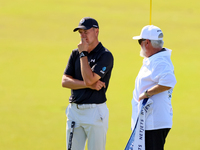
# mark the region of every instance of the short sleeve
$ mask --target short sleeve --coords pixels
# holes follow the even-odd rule
[[[107,74],[107,72],[111,71],[113,67],[113,57],[111,53],[110,52],[107,52],[103,53],[96,63],[92,66],[92,71],[97,74],[102,78]]]
[[[160,64],[159,62],[153,70],[152,69],[152,73],[151,77],[153,81],[158,83],[160,85],[166,86],[174,88],[174,87],[176,83],[176,78],[175,78],[173,66],[166,62],[160,62]]]
[[[70,56],[66,67],[64,71],[64,74],[67,75],[74,76],[74,70],[75,66],[74,68],[74,62],[73,64],[74,60],[74,54],[73,53],[75,52],[72,52]]]

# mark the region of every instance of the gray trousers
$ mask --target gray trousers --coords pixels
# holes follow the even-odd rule
[[[106,136],[108,128],[108,120],[109,112],[106,103],[100,104],[85,104],[81,106],[78,105],[74,103],[70,103],[72,104],[69,104],[66,110],[67,122],[66,131],[67,139],[66,137],[67,141],[66,143],[68,143],[69,139],[69,135],[71,130],[71,122],[75,120],[75,125],[74,132],[72,140],[72,150],[84,150],[85,148],[86,140],[88,140],[87,143],[88,150],[105,150],[106,140]]]

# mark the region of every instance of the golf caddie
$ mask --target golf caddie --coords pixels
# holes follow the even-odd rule
[[[171,50],[167,48],[163,48],[163,33],[161,29],[153,25],[148,25],[142,28],[141,35],[133,37],[134,40],[138,40],[141,47],[140,56],[144,57],[142,66],[136,78],[135,83],[135,88],[133,92],[132,107],[132,118],[131,123],[133,130],[138,122],[140,128],[135,131],[139,133],[135,138],[136,141],[142,139],[144,140],[144,145],[141,144],[136,147],[136,149],[145,150],[163,150],[164,148],[165,140],[172,126],[172,120],[173,112],[171,103],[172,93],[174,87],[176,83],[176,79],[174,73],[174,68],[171,59]],[[148,100],[150,102],[144,110],[140,110],[144,100]],[[142,117],[146,112],[146,116],[142,120],[138,118]],[[145,129],[143,136],[141,131]],[[135,145],[138,143],[134,143]],[[136,121],[139,120],[140,122]]]
[[[109,112],[106,103],[107,99],[106,96],[106,92],[108,87],[112,69],[113,67],[113,56],[109,50],[103,46],[101,42],[100,43],[98,39],[99,31],[99,26],[96,20],[90,17],[85,17],[80,21],[78,26],[73,31],[78,31],[81,39],[79,45],[77,42],[77,48],[73,50],[69,58],[68,63],[64,72],[62,79],[62,85],[63,87],[71,89],[71,95],[69,99],[69,104],[66,110],[67,122],[66,133],[67,131],[67,143],[69,142],[67,149],[76,150],[85,150],[86,139],[87,141],[88,150],[105,150],[106,140],[106,136],[108,128],[108,120]]]

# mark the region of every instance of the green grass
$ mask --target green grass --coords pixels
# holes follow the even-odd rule
[[[71,31],[77,26],[80,19],[86,16],[94,17],[100,23],[100,31],[99,40],[113,53],[115,60],[114,67],[107,94],[108,99],[107,103],[110,113],[109,124],[109,128],[107,136],[107,150],[123,150],[131,133],[130,129],[132,92],[134,88],[134,81],[140,68],[142,63],[142,59],[139,55],[140,48],[137,41],[132,40],[132,37],[139,34],[143,26],[149,24],[149,1],[123,0],[110,1],[102,0],[93,1],[89,0],[85,1],[59,0],[17,0],[13,1],[9,0],[0,0],[0,112],[0,150],[65,150],[65,126],[66,120],[65,113],[65,109],[68,104],[68,98],[70,95],[70,90],[61,87],[61,78],[69,56],[72,49],[76,48],[80,40],[78,34]],[[174,64],[177,81],[174,91],[172,101],[174,110],[173,127],[167,139],[165,150],[182,150],[199,149],[200,128],[199,127],[200,122],[199,95],[200,76],[199,45],[200,22],[199,18],[200,14],[200,4],[199,0],[184,1],[185,2],[170,0],[166,1],[153,1],[152,24],[159,26],[164,31],[164,46],[173,50],[172,55],[172,60]]]

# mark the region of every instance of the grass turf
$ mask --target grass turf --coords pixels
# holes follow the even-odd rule
[[[131,107],[132,92],[134,88],[134,81],[140,68],[142,63],[142,59],[139,55],[140,48],[137,41],[132,40],[132,36],[139,35],[141,28],[149,23],[149,1],[124,0],[110,1],[101,0],[93,1],[89,0],[85,1],[59,0],[27,0],[1,1],[0,10],[0,87],[0,140],[0,149],[5,150],[46,150],[65,149],[65,109],[68,104],[68,98],[70,94],[70,90],[61,88],[61,78],[69,56],[72,49],[75,49],[80,39],[78,34],[71,31],[77,26],[80,19],[86,16],[94,17],[100,23],[100,31],[99,40],[114,54],[115,62],[113,72],[107,94],[108,99],[107,103],[110,113],[109,124],[109,128],[107,136],[107,150],[120,150],[124,148],[131,133],[130,129]],[[200,82],[198,78],[200,76],[199,49],[198,43],[200,30],[199,28],[200,24],[199,18],[200,12],[198,0],[187,1],[183,2],[170,0],[166,1],[153,1],[153,5],[152,24],[159,26],[164,31],[164,46],[173,50],[172,55],[172,60],[174,64],[176,77],[178,82],[174,90],[172,101],[174,110],[173,127],[167,139],[165,149],[173,150],[182,149],[180,150],[198,149],[200,145],[198,141],[200,132],[199,125],[199,117],[200,111],[198,108],[198,94]]]

